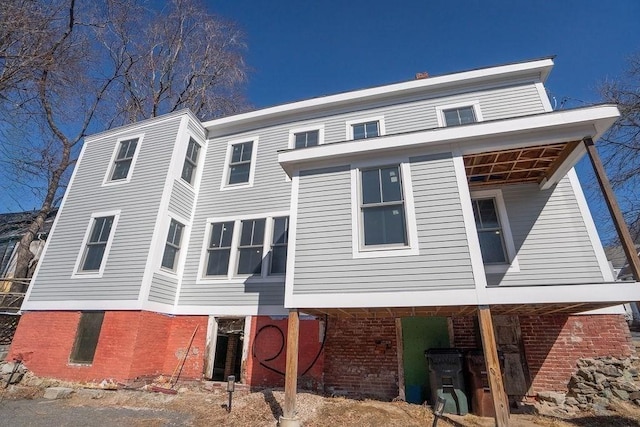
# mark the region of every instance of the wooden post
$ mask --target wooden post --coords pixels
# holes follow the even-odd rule
[[[616,198],[601,161],[594,143],[591,138],[584,138],[584,143],[597,179],[613,221],[632,273],[635,281],[640,283],[640,261],[632,238],[618,204]]]
[[[298,364],[299,321],[299,312],[295,309],[289,309],[287,341],[285,381],[285,395],[283,413],[279,423],[280,427],[292,427],[301,425],[296,417],[296,398],[297,386]]]
[[[491,314],[489,306],[478,306],[478,315],[488,380],[493,400],[495,415],[496,427],[504,427],[509,425],[509,419],[508,400],[504,388],[497,350]]]
[[[403,346],[402,323],[402,318],[395,318],[396,336],[397,357],[398,371],[398,399],[406,402],[405,387],[404,371],[403,354]]]

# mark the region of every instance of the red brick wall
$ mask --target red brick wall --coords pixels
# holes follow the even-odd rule
[[[288,328],[288,319],[273,319],[268,316],[254,316],[252,319],[249,352],[245,367],[245,383],[255,387],[264,387],[283,386],[286,357],[286,340]],[[324,358],[324,351],[321,352],[322,341],[321,330],[321,322],[317,320],[300,320],[299,347],[299,370],[298,387],[310,390],[321,390],[323,382]],[[317,356],[315,363],[311,366]]]
[[[454,334],[454,347],[465,350],[468,349],[481,348],[482,346],[476,332],[475,317],[453,317],[452,319]]]
[[[348,319],[340,320],[331,318],[328,323],[327,330],[327,338],[325,350],[325,392],[390,400],[398,396],[397,373],[397,350],[395,326],[394,318],[384,319]]]
[[[69,358],[73,345],[81,312],[59,311],[23,313],[14,338],[8,358],[24,355],[25,365],[38,376],[49,377],[74,381],[99,381],[106,379],[121,381],[131,380],[137,377],[163,374],[170,376],[178,364],[179,356],[183,355],[196,323],[201,325],[182,373],[182,379],[200,379],[202,375],[207,316],[188,316],[174,317],[146,311],[106,311],[93,363],[89,365],[69,364]]]
[[[588,357],[603,356],[626,357],[632,355],[634,351],[628,326],[622,315],[584,315],[580,316],[520,316],[520,322],[526,357],[533,383],[533,393],[544,390],[566,391],[570,376],[576,369],[576,363],[578,359]]]

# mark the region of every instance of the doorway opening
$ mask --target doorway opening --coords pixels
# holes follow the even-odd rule
[[[226,381],[230,375],[234,375],[237,382],[241,382],[241,375],[245,322],[245,318],[217,318],[217,335],[216,337],[212,381]]]

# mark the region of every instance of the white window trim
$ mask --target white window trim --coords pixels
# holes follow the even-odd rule
[[[404,156],[403,158],[390,158],[382,160],[378,159],[374,161],[360,162],[351,165],[351,206],[352,228],[352,250],[353,258],[370,258],[419,255],[419,248],[416,219],[409,158]],[[363,243],[363,232],[360,205],[361,195],[360,174],[362,168],[379,167],[400,164],[404,203],[407,239],[407,246],[385,246],[381,245],[364,248]]]
[[[199,284],[227,282],[243,283],[249,280],[254,280],[264,282],[271,282],[284,283],[286,275],[279,274],[275,275],[269,275],[269,265],[270,259],[266,259],[268,254],[270,255],[273,231],[273,226],[274,218],[283,217],[287,216],[291,217],[290,212],[285,211],[240,216],[207,218],[199,265],[198,277],[195,282]],[[255,219],[265,219],[265,235],[263,241],[263,257],[262,268],[260,276],[252,275],[237,275],[239,249],[242,221]],[[207,251],[209,243],[212,223],[233,222],[234,224],[228,270],[226,276],[206,276]],[[289,245],[291,242],[291,236],[289,233]]]
[[[222,191],[243,188],[248,188],[253,186],[255,174],[259,137],[257,136],[249,136],[245,138],[232,140],[228,142],[220,190]],[[242,144],[240,143],[253,142],[251,158],[251,162],[248,183],[228,184],[230,169],[230,163],[232,156],[232,149],[233,145]]]
[[[91,214],[75,264],[73,272],[71,276],[72,279],[83,278],[99,278],[103,276],[104,271],[112,244],[121,212],[120,210],[96,212]],[[111,228],[110,233],[101,262],[100,268],[97,272],[93,271],[85,272],[81,270],[81,265],[86,249],[88,240],[90,236],[93,225],[96,218],[105,217],[109,216],[114,216],[114,220]]]
[[[485,198],[493,198],[495,201],[500,223],[502,230],[506,253],[509,262],[504,264],[484,264],[485,273],[490,274],[496,274],[510,272],[519,272],[520,270],[513,237],[501,189],[490,189],[488,190],[478,190],[470,192],[471,200]]]
[[[346,121],[346,140],[354,140],[353,130],[353,126],[358,124],[376,121],[378,122],[379,132],[378,137],[386,135],[385,119],[383,115],[378,116],[366,117]]]
[[[200,143],[197,138],[188,133],[187,143],[180,169],[178,181],[187,186],[193,190],[196,186],[200,174],[199,173],[202,166],[203,148],[203,144]],[[187,155],[188,145],[191,140],[199,147],[198,152],[198,156],[194,171],[193,170],[194,175],[192,177],[193,182],[191,183],[187,181],[182,178],[182,174],[184,167],[184,163],[187,159]]]
[[[445,110],[468,107],[472,107],[474,111],[476,122],[481,122],[484,120],[481,112],[479,99],[472,101],[468,101],[436,106],[436,114],[438,125],[438,127],[447,127],[445,118],[444,113]]]
[[[137,160],[143,142],[144,134],[139,134],[137,135],[131,135],[124,137],[118,138],[109,163],[107,170],[103,179],[102,186],[111,186],[130,182]],[[112,180],[110,179],[115,167],[115,161],[122,141],[130,140],[138,138],[136,149],[129,168],[127,176],[125,179],[117,180]]]
[[[288,149],[295,149],[295,134],[300,133],[314,131],[318,130],[318,145],[324,144],[324,140],[325,130],[324,124],[320,125],[313,125],[292,129],[289,132],[289,136]]]
[[[170,277],[180,277],[182,274],[184,266],[183,260],[185,259],[187,246],[184,245],[186,240],[188,244],[187,236],[189,235],[191,226],[189,221],[182,217],[173,213],[169,213],[165,220],[162,228],[164,232],[165,237],[163,242],[164,244],[157,260],[157,266],[156,271],[164,274]],[[170,226],[172,220],[174,220],[183,226],[180,248],[179,249],[178,255],[175,261],[174,269],[172,270],[162,266],[162,260],[167,241],[168,234]]]

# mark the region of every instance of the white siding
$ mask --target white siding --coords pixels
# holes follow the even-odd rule
[[[177,278],[157,273],[154,273],[149,296],[149,301],[173,305],[175,299],[177,284]]]
[[[187,219],[191,217],[195,195],[192,189],[187,187],[189,186],[183,183],[178,180],[174,180],[169,203],[169,211],[179,215]]]

